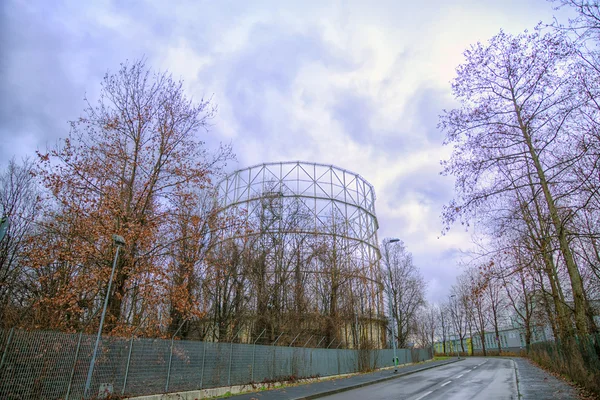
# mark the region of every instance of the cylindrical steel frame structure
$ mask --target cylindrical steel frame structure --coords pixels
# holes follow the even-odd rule
[[[305,246],[304,253],[316,252],[318,248],[322,249],[320,255],[303,264],[302,273],[314,275],[338,273],[341,282],[353,282],[352,290],[361,292],[356,297],[360,302],[358,314],[378,316],[382,315],[382,286],[379,272],[378,225],[375,209],[375,194],[372,185],[358,174],[332,165],[295,161],[266,163],[238,170],[230,174],[219,183],[217,200],[220,215],[224,217],[234,216],[239,223],[233,228],[222,232],[221,241],[233,240],[240,243],[251,237],[262,237],[262,246],[271,246],[271,241],[266,237],[293,237],[294,241]],[[278,261],[273,259],[269,269],[276,270]],[[277,257],[285,258],[286,245]]]
[[[357,250],[360,254],[361,267],[370,270],[377,264],[379,257],[377,238],[378,225],[375,210],[375,194],[372,185],[359,175],[344,169],[329,165],[296,161],[260,164],[233,172],[220,182],[218,195],[219,207],[223,211],[233,208],[245,208],[248,212],[246,217],[251,217],[254,210],[261,206],[261,201],[277,198],[292,198],[300,200],[304,206],[304,210],[312,214],[313,225],[300,232],[296,230],[292,233],[311,234],[336,234],[335,229],[350,241],[361,243]],[[332,223],[332,215],[343,216],[343,227]],[[281,226],[277,225],[270,228],[281,232]]]

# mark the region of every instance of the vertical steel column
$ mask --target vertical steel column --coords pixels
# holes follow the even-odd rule
[[[134,337],[133,334],[130,340],[130,343],[126,368],[123,386],[121,391],[121,395],[123,395],[125,391],[128,377],[128,372],[129,370],[131,357],[133,345]]]
[[[117,235],[113,235],[113,239],[117,246],[116,252],[112,268],[104,303],[99,327],[92,358],[90,364],[86,381],[84,393],[84,398],[88,397],[88,393],[90,388],[94,369],[97,352],[100,340],[107,307],[111,288],[115,270],[118,258],[120,247],[125,244],[123,238]]]
[[[81,343],[82,337],[83,332],[80,332],[76,349],[75,357],[72,369],[69,380],[67,391],[65,396],[65,400],[69,399],[70,392],[76,366]]]
[[[273,349],[273,357],[272,376],[272,380],[276,379],[275,378],[276,360],[276,350],[275,345],[284,332],[281,332],[280,334],[273,343],[272,345]]]
[[[254,383],[254,378],[255,360],[255,349],[256,343],[264,333],[266,331],[266,327],[260,334],[254,342],[253,345],[252,365],[251,376],[251,383]]]
[[[202,367],[200,381],[200,389],[202,389],[203,383],[203,378],[205,365],[206,353],[206,348],[207,344],[206,341],[203,341],[203,354]]]
[[[170,355],[169,360],[167,377],[165,389],[165,392],[168,392],[168,389],[170,380],[170,376],[172,360],[173,349],[174,343],[174,339],[183,326],[187,321],[183,321],[173,336],[172,335],[170,350]]]
[[[10,337],[8,337],[5,349],[4,349],[2,358],[0,361],[0,370],[1,370],[5,362],[7,355],[9,346],[10,346],[13,337],[14,331],[14,327],[10,329],[9,336]]]
[[[388,298],[390,310],[390,316],[391,324],[392,336],[393,354],[394,372],[397,372],[397,363],[396,348],[395,327],[395,320],[393,319],[392,308],[392,304],[391,287],[388,291]]]
[[[232,339],[230,346],[229,368],[228,375],[228,386],[231,386],[231,372],[232,364],[233,346],[233,342],[237,337],[242,329],[241,327]]]

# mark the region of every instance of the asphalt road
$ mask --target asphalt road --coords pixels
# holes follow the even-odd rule
[[[446,400],[459,399],[518,399],[515,370],[515,366],[512,360],[499,358],[469,358],[463,361],[409,375],[377,384],[325,397],[321,399],[337,400],[368,399],[372,400],[385,399],[433,400],[440,399]]]

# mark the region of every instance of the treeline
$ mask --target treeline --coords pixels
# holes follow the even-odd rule
[[[14,327],[92,333],[97,330],[105,297],[109,300],[103,332],[114,335],[168,336],[225,341],[253,341],[353,347],[384,346],[389,337],[385,334],[388,323],[378,265],[365,257],[365,244],[354,237],[352,222],[334,209],[316,216],[314,206],[288,193],[277,182],[265,183],[265,197],[243,207],[220,210],[216,185],[223,176],[223,167],[234,157],[228,145],[210,151],[201,138],[216,110],[209,101],[193,102],[184,95],[181,82],[173,80],[168,73],[154,74],[140,61],[122,65],[117,72],[104,76],[98,105],[88,102],[82,118],[71,123],[69,135],[54,148],[22,162],[11,161],[0,177],[0,204],[9,221],[8,231],[0,243],[0,327],[6,329]],[[414,327],[415,313],[423,303],[425,284],[401,242],[389,247],[386,275],[391,284],[398,345],[404,348]],[[110,292],[108,288],[116,248],[111,235],[122,235],[126,244],[120,248]],[[326,231],[314,231],[316,217],[326,221]]]
[[[570,357],[568,361],[548,358],[547,363],[568,364],[573,379],[600,373],[600,89],[600,4],[596,1],[562,0],[559,5],[576,13],[567,25],[538,25],[533,32],[512,35],[501,31],[487,42],[474,44],[464,54],[464,63],[459,66],[451,87],[458,106],[441,114],[439,128],[446,134],[445,145],[452,147],[452,155],[442,162],[443,174],[455,177],[455,199],[444,208],[443,217],[447,230],[457,222],[467,229],[474,227],[475,249],[465,261],[465,269],[452,286],[449,298],[440,305],[429,305],[421,311],[415,339],[424,344],[460,339],[461,352],[469,352],[467,339],[473,338],[482,344],[484,354],[503,352],[504,344],[499,340],[490,346],[484,339],[485,332],[498,334],[501,329],[519,328],[523,335],[524,349],[530,353],[535,337],[544,337],[542,331],[548,328],[556,342],[555,356]]]
[[[451,87],[458,106],[441,114],[439,126],[446,135],[445,144],[452,147],[452,156],[442,162],[444,174],[455,177],[455,199],[444,208],[443,216],[447,229],[456,222],[475,227],[476,248],[446,301],[423,310],[418,327],[418,339],[425,343],[442,342],[444,352],[448,351],[448,341],[458,340],[461,353],[469,353],[469,342],[476,341],[483,354],[500,354],[507,350],[499,331],[518,327],[526,356],[547,368],[563,375],[596,394],[600,394],[600,133],[600,6],[597,1],[561,0],[560,5],[577,13],[568,26],[539,24],[534,31],[512,36],[502,31],[487,42],[471,46],[464,54],[464,63],[459,66]]]
[[[202,315],[197,266],[205,258],[212,243],[210,231],[229,222],[216,216],[213,199],[213,181],[232,157],[231,149],[225,145],[213,152],[207,150],[201,137],[215,111],[210,101],[193,102],[184,95],[181,82],[174,81],[168,73],[153,74],[142,61],[122,64],[116,73],[104,75],[98,104],[87,101],[84,116],[70,124],[70,134],[47,153],[39,152],[36,158],[19,163],[13,160],[3,174],[0,197],[3,212],[10,218],[8,230],[0,245],[0,309],[2,326],[92,332],[96,329],[106,292],[116,248],[111,238],[114,233],[123,236],[126,242],[120,252],[108,301],[105,331],[117,334],[130,332],[140,327],[149,334],[159,334],[183,316],[190,318]]]
[[[467,225],[474,220],[481,234],[480,253],[476,261],[478,270],[467,272],[459,286],[468,288],[468,303],[475,320],[479,319],[480,308],[486,306],[494,320],[503,306],[499,299],[503,296],[522,322],[529,342],[533,315],[542,312],[557,338],[583,337],[598,332],[596,303],[600,298],[600,255],[598,244],[600,236],[600,159],[599,54],[596,48],[600,35],[598,3],[584,1],[563,1],[579,14],[569,27],[539,25],[534,31],[516,35],[500,32],[486,44],[478,43],[464,53],[465,61],[457,69],[457,75],[452,84],[453,94],[461,106],[443,113],[439,126],[446,134],[446,145],[452,146],[452,156],[443,162],[444,174],[456,177],[456,199],[445,208],[443,216],[448,226],[458,220]]]

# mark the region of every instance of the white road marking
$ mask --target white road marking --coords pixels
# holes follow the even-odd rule
[[[444,383],[441,385],[441,387],[446,386],[446,385],[451,383],[453,381],[448,381]]]
[[[461,377],[465,374],[461,374],[457,376],[456,375],[456,379],[462,378]]]
[[[433,392],[434,391],[429,391],[425,393],[421,396],[415,399],[416,400],[420,400],[422,399]]]

